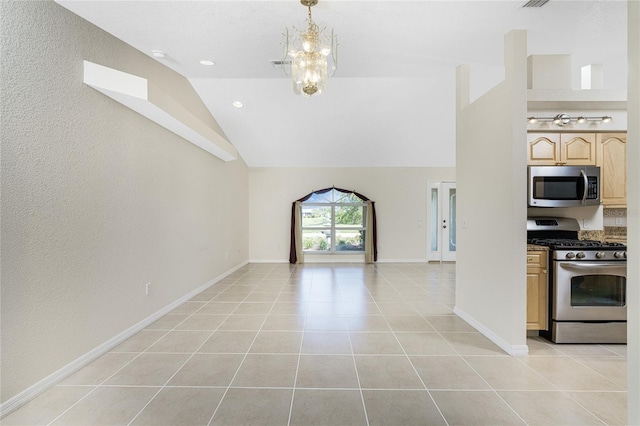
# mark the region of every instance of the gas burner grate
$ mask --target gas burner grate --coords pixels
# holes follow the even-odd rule
[[[532,244],[550,247],[555,249],[562,248],[580,248],[595,249],[618,248],[626,248],[625,244],[614,242],[603,242],[595,240],[585,240],[554,238],[531,238],[526,241],[530,244]]]

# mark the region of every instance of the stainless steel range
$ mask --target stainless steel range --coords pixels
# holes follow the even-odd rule
[[[540,334],[557,343],[626,343],[626,248],[625,244],[590,240],[578,240],[579,225],[575,219],[567,218],[538,217],[528,219],[527,224],[528,243],[550,247],[549,319],[549,330]]]

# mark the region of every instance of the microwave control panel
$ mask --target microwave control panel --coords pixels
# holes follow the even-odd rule
[[[597,177],[593,177],[589,176],[588,179],[587,195],[586,199],[597,199],[598,197],[598,181]]]

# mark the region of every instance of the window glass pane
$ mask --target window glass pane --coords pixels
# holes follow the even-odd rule
[[[304,203],[331,203],[332,201],[332,196],[333,190],[322,194],[318,194],[314,193],[311,196],[308,200],[303,202]]]
[[[334,190],[334,198],[336,203],[361,203],[364,201],[352,193],[342,193]]]
[[[302,213],[302,227],[331,227],[331,206],[306,206],[302,205],[301,211]]]
[[[456,228],[457,230],[456,221],[456,188],[450,190],[449,197],[449,251],[456,251]]]
[[[336,227],[343,227],[347,226],[352,227],[356,226],[360,227],[364,227],[364,210],[363,206],[350,206],[347,205],[343,206],[335,206],[335,221]]]
[[[331,244],[330,231],[328,230],[324,231],[320,230],[302,230],[302,242],[304,251],[324,251],[329,252],[331,248]]]
[[[336,230],[336,251],[364,251],[364,245],[365,231],[361,230]]]
[[[430,229],[431,231],[430,248],[431,251],[438,251],[438,229],[439,224],[438,211],[439,207],[438,202],[438,188],[431,188],[431,200]]]
[[[303,250],[309,252],[333,252],[337,251],[358,252],[364,251],[367,208],[366,203],[359,197],[351,193],[344,193],[333,188],[322,194],[313,193],[308,200],[302,203],[301,214]]]

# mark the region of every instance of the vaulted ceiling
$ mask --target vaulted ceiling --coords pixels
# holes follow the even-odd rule
[[[150,56],[155,49],[166,53],[161,62],[188,78],[228,137],[250,167],[447,167],[455,165],[455,66],[470,63],[472,72],[472,95],[481,93],[503,78],[503,36],[514,28],[527,30],[529,54],[573,54],[574,86],[579,86],[579,67],[589,64],[603,64],[607,89],[626,88],[626,1],[613,0],[595,1],[552,0],[541,8],[522,8],[524,1],[483,1],[322,0],[312,9],[314,20],[336,30],[339,43],[339,66],[325,93],[305,99],[292,93],[290,80],[269,61],[281,58],[284,28],[303,22],[307,11],[297,0],[221,1],[190,1],[55,0],[63,6]],[[199,64],[203,58],[216,62],[213,67]],[[232,107],[233,101],[242,101],[244,108]]]

